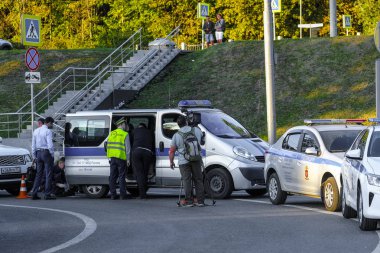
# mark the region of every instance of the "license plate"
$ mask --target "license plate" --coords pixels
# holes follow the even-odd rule
[[[19,173],[21,172],[21,168],[19,167],[8,167],[6,168],[1,168],[1,173],[2,175],[9,174]]]

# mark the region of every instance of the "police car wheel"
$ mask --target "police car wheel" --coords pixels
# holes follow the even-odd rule
[[[267,189],[265,188],[263,189],[250,189],[245,191],[253,197],[256,197],[261,196],[267,193]]]
[[[108,194],[109,188],[107,185],[86,185],[82,187],[83,191],[88,197],[93,198],[100,198],[104,197]]]
[[[358,191],[357,206],[358,214],[359,226],[361,230],[369,231],[370,230],[375,230],[377,227],[377,221],[372,219],[369,219],[364,216],[363,207],[363,200],[361,190],[359,187]]]
[[[227,198],[230,196],[233,190],[233,182],[231,177],[228,172],[227,172],[222,168],[216,168],[211,170],[206,174],[206,176],[205,189],[208,195],[214,198],[220,199]]]
[[[267,188],[270,200],[273,203],[271,204],[277,205],[284,204],[287,198],[287,193],[283,191],[282,192],[280,181],[277,174],[275,173],[274,173],[270,175],[267,185]]]
[[[340,199],[338,187],[334,177],[329,177],[323,184],[323,199],[322,197],[325,207],[325,209],[332,212],[338,211],[340,208]]]
[[[356,217],[356,211],[354,209],[347,205],[346,200],[346,195],[343,189],[342,191],[342,214],[344,218],[348,219]]]

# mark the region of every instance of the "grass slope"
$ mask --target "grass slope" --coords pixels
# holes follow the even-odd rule
[[[26,84],[24,79],[26,71],[29,71],[26,66],[24,57],[27,50],[14,50],[6,51],[2,50],[0,53],[0,112],[15,112],[23,105],[30,100],[30,84]],[[112,52],[112,49],[90,49],[86,50],[39,50],[41,64],[39,69],[37,71],[41,72],[42,83],[34,85],[35,87],[35,94],[53,80],[68,67],[94,67],[110,53]]]
[[[361,36],[355,37],[321,38],[297,40],[286,39],[275,42],[275,50],[277,62],[275,66],[275,79],[277,130],[278,136],[292,126],[303,124],[304,118],[351,118],[362,117],[366,118],[375,116],[375,60],[380,56],[375,47],[372,37]],[[236,118],[248,128],[265,138],[267,134],[265,86],[264,45],[263,41],[239,41],[215,46],[203,51],[179,56],[146,87],[137,100],[128,107],[135,108],[160,108],[175,107],[180,99],[209,99],[217,107]]]

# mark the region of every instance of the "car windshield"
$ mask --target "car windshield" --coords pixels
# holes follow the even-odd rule
[[[375,131],[372,135],[368,151],[368,157],[380,157],[380,133],[379,131]]]
[[[357,136],[359,134],[360,130],[345,130],[339,129],[341,130],[327,131],[321,131],[320,134],[326,147],[328,151],[332,153],[345,152],[349,149],[352,144]]]
[[[255,135],[251,135],[249,131],[244,128],[241,124],[231,117],[224,113],[220,112],[211,111],[209,112],[201,112],[201,121],[203,126],[209,131],[213,134],[219,137],[224,138],[249,138],[256,137]]]

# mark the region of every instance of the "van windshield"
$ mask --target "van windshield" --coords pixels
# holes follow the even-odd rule
[[[208,131],[217,136],[223,138],[251,138],[257,136],[251,136],[248,130],[245,129],[241,124],[231,117],[226,114],[222,112],[218,112],[212,111],[214,112],[201,112],[201,120],[202,124]]]

